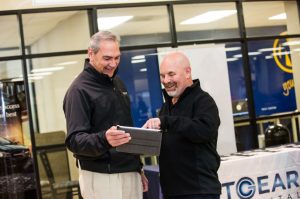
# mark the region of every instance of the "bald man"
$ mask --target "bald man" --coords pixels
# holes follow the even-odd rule
[[[206,92],[201,89],[199,79],[193,80],[191,74],[191,68],[189,60],[182,52],[174,52],[167,55],[163,60],[160,66],[160,78],[164,88],[163,92],[165,101],[159,113],[159,117],[150,119],[142,126],[146,128],[161,129],[163,133],[160,157],[159,156],[160,178],[161,187],[165,199],[219,199],[221,192],[221,185],[219,181],[217,173],[220,163],[220,158],[216,150],[218,134],[218,129],[220,122],[217,106],[212,97]]]

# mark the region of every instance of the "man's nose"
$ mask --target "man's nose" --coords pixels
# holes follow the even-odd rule
[[[170,82],[170,78],[168,76],[164,76],[166,77],[162,78],[161,82],[164,84],[166,84]]]
[[[119,62],[118,60],[111,59],[113,60],[110,62],[110,66],[113,67],[117,67]]]

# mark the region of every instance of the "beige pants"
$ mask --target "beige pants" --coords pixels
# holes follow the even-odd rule
[[[138,172],[134,172],[111,174],[97,173],[79,169],[79,182],[82,195],[84,199],[142,199],[143,195],[142,194],[142,186],[141,177]]]

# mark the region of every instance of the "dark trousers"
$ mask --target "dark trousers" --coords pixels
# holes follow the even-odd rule
[[[220,195],[189,195],[187,196],[180,196],[170,197],[164,196],[164,199],[220,199]]]

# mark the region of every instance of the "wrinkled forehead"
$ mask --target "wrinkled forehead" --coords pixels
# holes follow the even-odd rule
[[[122,53],[120,51],[118,42],[107,40],[108,41],[103,41],[99,46],[99,50],[103,55],[112,56],[118,56]]]

